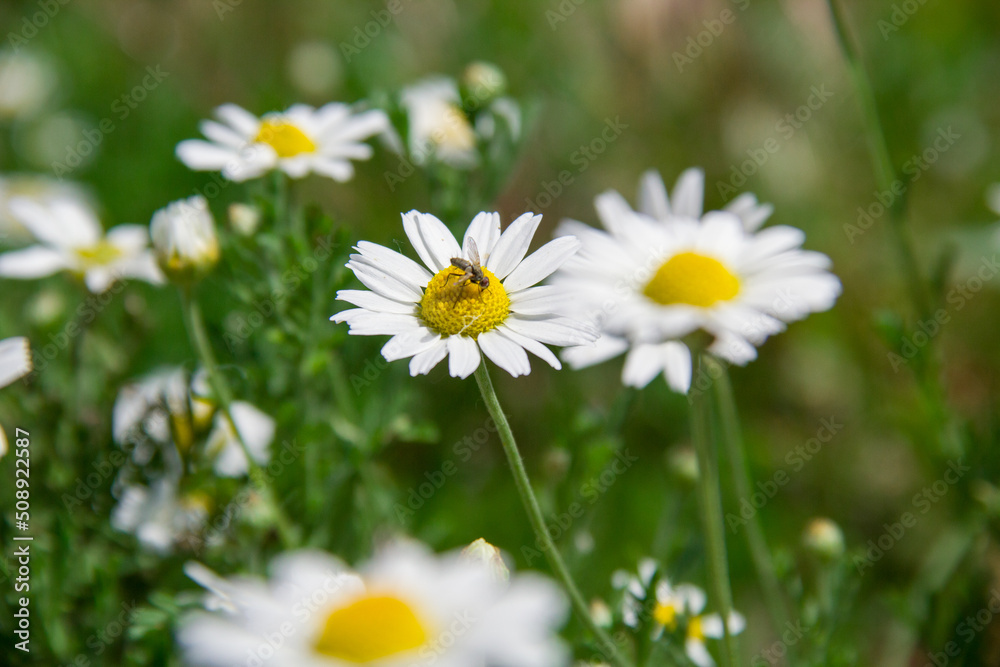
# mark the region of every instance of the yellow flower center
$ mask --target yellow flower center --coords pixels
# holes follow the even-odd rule
[[[738,294],[740,287],[740,279],[716,259],[692,252],[686,252],[675,255],[662,265],[644,289],[643,294],[652,300],[662,305],[684,304],[702,307],[709,307],[718,302],[731,299]]]
[[[688,639],[694,639],[700,641],[704,641],[705,635],[703,630],[701,617],[696,616],[689,620],[687,628],[687,635]]]
[[[122,256],[122,251],[117,247],[104,239],[94,245],[85,247],[77,248],[75,251],[85,268],[89,268],[105,266]]]
[[[436,274],[427,285],[419,307],[419,316],[427,327],[443,336],[464,335],[473,338],[502,324],[510,313],[510,300],[500,280],[489,269],[483,268],[482,272],[489,281],[488,288],[482,288],[480,284],[469,281],[462,284],[463,270],[450,265]]]
[[[316,151],[316,144],[296,126],[281,118],[270,118],[263,120],[254,141],[258,143],[264,143],[270,145],[280,158],[290,158],[303,153],[311,153]]]
[[[677,624],[677,608],[672,604],[658,603],[653,612],[654,620],[661,625],[665,626],[669,630],[675,629]]]
[[[322,632],[315,644],[317,653],[337,659],[360,664],[373,662],[389,656],[419,648],[428,641],[428,631],[408,604],[395,597],[382,595],[368,595],[355,600],[346,606],[333,611],[327,618]]]

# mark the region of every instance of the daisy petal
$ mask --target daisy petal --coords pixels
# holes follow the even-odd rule
[[[445,224],[435,216],[414,210],[402,215],[404,229],[411,243],[423,262],[434,274],[451,265],[451,258],[460,256],[462,252],[456,240]]]
[[[530,374],[530,364],[525,350],[519,345],[504,337],[495,330],[491,330],[480,335],[477,341],[484,354],[498,366],[515,377]]]
[[[448,349],[446,342],[440,339],[436,344],[421,352],[413,356],[409,365],[410,374],[414,377],[418,375],[425,375],[446,356]]]
[[[544,345],[537,341],[517,333],[510,329],[504,326],[500,326],[496,331],[546,362],[551,366],[557,370],[561,370],[561,365],[557,357]]]
[[[0,387],[6,386],[30,372],[32,368],[32,359],[28,339],[23,336],[0,340]]]
[[[642,389],[649,384],[663,369],[663,361],[659,346],[647,344],[634,346],[628,353],[622,372],[622,380],[625,385]]]
[[[33,246],[22,250],[4,253],[0,257],[0,276],[10,278],[31,279],[45,277],[70,267],[63,254],[57,251],[41,246]]]
[[[381,354],[389,362],[411,357],[433,347],[441,340],[441,336],[423,327],[395,335],[381,348]]]
[[[249,138],[255,137],[260,127],[260,120],[255,116],[236,104],[228,103],[222,105],[215,109],[215,114],[218,118],[232,127],[240,133]]]
[[[396,275],[419,287],[425,286],[433,276],[426,269],[411,259],[398,252],[377,244],[361,240],[355,248],[374,265],[383,267],[386,272]]]
[[[696,219],[700,218],[703,212],[704,184],[705,177],[703,170],[696,168],[691,168],[684,171],[678,179],[672,196],[672,211],[674,215]]]
[[[375,292],[363,290],[339,290],[337,294],[337,299],[371,311],[399,314],[412,314],[414,310],[414,303],[399,301],[382,296]]]
[[[662,346],[662,351],[665,377],[669,387],[676,392],[685,394],[689,391],[692,377],[692,358],[689,348],[683,343],[675,341],[669,341]]]
[[[575,237],[563,236],[547,243],[519,263],[503,282],[504,288],[510,292],[515,292],[535,284],[552,274],[556,270],[568,259],[580,249],[581,243]]]
[[[560,346],[582,345],[592,343],[597,338],[597,333],[592,326],[567,318],[560,317],[545,319],[532,319],[512,314],[505,322],[506,326],[516,332],[540,342]]]
[[[642,175],[639,191],[639,208],[642,213],[660,221],[666,221],[670,216],[670,210],[669,199],[665,185],[661,175],[655,170],[649,170]]]
[[[463,257],[470,258],[470,239],[474,240],[477,246],[481,261],[485,265],[494,246],[501,235],[501,228],[500,217],[498,213],[482,212],[476,215],[468,228],[463,241]]]
[[[373,264],[365,258],[356,256],[346,264],[355,274],[358,279],[368,288],[388,298],[401,301],[418,302],[422,297],[422,292],[420,288],[396,276]]]
[[[464,379],[474,372],[480,363],[480,355],[479,348],[473,339],[465,336],[454,335],[446,338],[449,361],[449,372],[451,376]]]
[[[629,343],[625,338],[604,334],[592,345],[582,345],[568,348],[562,351],[561,357],[573,368],[578,369],[598,364],[620,355],[628,349]]]
[[[220,170],[238,159],[238,153],[231,148],[219,146],[202,140],[194,139],[189,139],[180,142],[175,149],[175,153],[178,159],[190,169],[202,171],[215,171]]]
[[[543,216],[525,213],[512,222],[510,226],[504,231],[496,243],[487,263],[488,268],[501,280],[505,279],[517,266],[524,257],[531,242],[533,236]]]

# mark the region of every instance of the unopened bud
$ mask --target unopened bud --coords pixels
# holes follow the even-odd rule
[[[811,552],[824,559],[834,560],[843,555],[845,547],[844,535],[840,527],[830,519],[820,517],[812,519],[805,528],[803,536],[803,545]]]
[[[509,581],[509,570],[503,560],[500,550],[480,537],[463,549],[461,553],[462,557],[469,562],[475,563],[484,566],[489,573],[492,581]]]
[[[214,227],[214,222],[204,197],[196,196],[174,202],[154,214],[151,224],[151,232],[153,247],[158,263],[165,274],[175,282],[188,283],[200,278],[219,261],[219,246]]]

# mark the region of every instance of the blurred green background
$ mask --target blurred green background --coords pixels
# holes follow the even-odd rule
[[[962,618],[983,608],[1000,579],[997,476],[998,280],[989,281],[958,311],[945,298],[999,248],[997,216],[985,203],[989,185],[1000,180],[1000,4],[986,0],[848,2],[845,10],[874,87],[883,128],[897,169],[932,146],[942,129],[959,136],[907,185],[907,223],[924,272],[951,317],[921,354],[894,370],[889,358],[918,327],[883,217],[858,236],[849,229],[878,197],[859,105],[824,2],[809,0],[568,0],[503,2],[405,0],[384,27],[385,3],[251,0],[52,2],[0,4],[4,41],[45,61],[55,73],[50,96],[39,111],[6,121],[0,133],[0,171],[51,173],[104,118],[115,127],[67,177],[90,188],[107,225],[140,222],[170,201],[204,191],[214,176],[187,170],[172,154],[178,141],[198,136],[197,122],[230,101],[259,114],[301,102],[378,100],[431,73],[457,76],[471,60],[493,61],[507,73],[510,93],[527,107],[524,148],[497,201],[470,202],[471,209],[499,210],[505,223],[529,208],[545,214],[538,245],[564,216],[597,224],[592,197],[611,187],[634,199],[640,173],[656,167],[669,184],[689,165],[706,170],[706,210],[725,204],[724,182],[776,205],[771,222],[803,228],[809,248],[829,254],[845,289],[835,309],[796,324],[761,347],[758,361],[732,372],[755,481],[789,470],[791,480],[760,512],[781,576],[804,619],[822,578],[838,579],[835,625],[827,617],[812,640],[829,644],[828,664],[923,665],[955,637]],[[149,599],[195,589],[179,569],[190,553],[163,559],[142,553],[133,538],[110,530],[110,478],[85,507],[67,516],[59,498],[111,445],[109,412],[120,383],[163,364],[192,362],[173,291],[132,286],[109,306],[90,344],[90,367],[75,371],[63,354],[27,391],[15,387],[0,393],[2,423],[36,428],[34,502],[41,539],[34,572],[37,604],[50,609],[29,659],[11,650],[9,582],[0,596],[0,654],[5,664],[67,664],[80,653],[96,664],[173,664],[171,601]],[[360,376],[377,361],[382,339],[346,339],[345,327],[329,324],[328,347],[309,359],[266,357],[252,344],[231,354],[221,343],[223,321],[241,302],[222,288],[238,271],[212,277],[203,290],[221,362],[241,368],[242,390],[279,420],[279,437],[316,447],[330,502],[303,513],[304,540],[353,560],[369,552],[372,538],[403,531],[444,550],[484,537],[512,555],[519,567],[547,568],[521,548],[534,542],[495,438],[465,463],[452,446],[482,426],[487,415],[473,383],[451,380],[443,366],[416,380],[397,362],[352,394],[365,437],[353,445],[330,423],[296,404],[282,362],[307,370],[338,353],[347,375]],[[667,462],[688,444],[688,402],[657,381],[640,393],[620,387],[620,360],[581,372],[555,372],[536,360],[527,379],[493,375],[549,515],[584,497],[589,512],[560,534],[559,542],[588,596],[614,599],[609,575],[647,555],[661,559],[672,578],[707,584],[694,495]],[[335,259],[342,266],[348,246],[361,238],[408,251],[399,212],[431,209],[427,179],[419,174],[392,190],[384,175],[398,168],[399,156],[379,149],[347,185],[311,176],[298,192],[345,229]],[[40,346],[62,328],[78,296],[61,277],[40,283],[0,282],[0,337],[28,334]],[[960,434],[971,469],[875,566],[860,574],[852,562],[948,468],[939,444],[945,431]],[[763,608],[742,532],[728,534],[737,606],[751,620],[742,641],[747,663],[777,639]],[[843,528],[849,552],[838,565],[818,565],[801,547],[802,528],[815,516],[828,516]],[[277,545],[247,528],[241,550],[210,556],[210,565],[225,573],[261,570]],[[98,657],[85,643],[133,598],[148,612]],[[1000,665],[1000,623],[977,634],[949,664]],[[459,471],[403,522],[396,507],[450,459]],[[785,458],[831,418],[844,426],[799,472]],[[639,459],[591,504],[586,487],[624,446]],[[167,74],[133,110],[121,99],[148,77],[148,68]],[[210,204],[221,222],[228,203],[246,199],[245,187],[231,183]],[[796,127],[787,121],[819,88],[831,94]],[[291,476],[275,480],[295,515],[304,506]],[[590,157],[586,150],[612,121],[621,133]],[[79,420],[57,398],[76,380]],[[745,167],[770,139],[780,147],[758,166]],[[11,517],[4,511],[1,541],[10,554]],[[739,500],[726,486],[726,510],[738,512]],[[330,274],[339,285],[353,284],[344,270]],[[0,464],[5,480],[14,475],[10,456]],[[326,316],[343,308],[329,300]]]

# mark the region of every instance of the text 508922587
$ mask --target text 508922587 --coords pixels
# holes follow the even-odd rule
[[[18,544],[14,550],[14,560],[16,564],[16,572],[13,580],[15,592],[25,594],[16,599],[14,633],[19,640],[14,647],[29,653],[30,625],[29,598],[27,594],[30,590],[30,544]],[[29,432],[18,427],[15,431],[15,525],[18,530],[26,532],[29,528],[30,512],[30,444]],[[33,537],[26,535],[17,535],[13,539],[20,542],[31,541]]]

